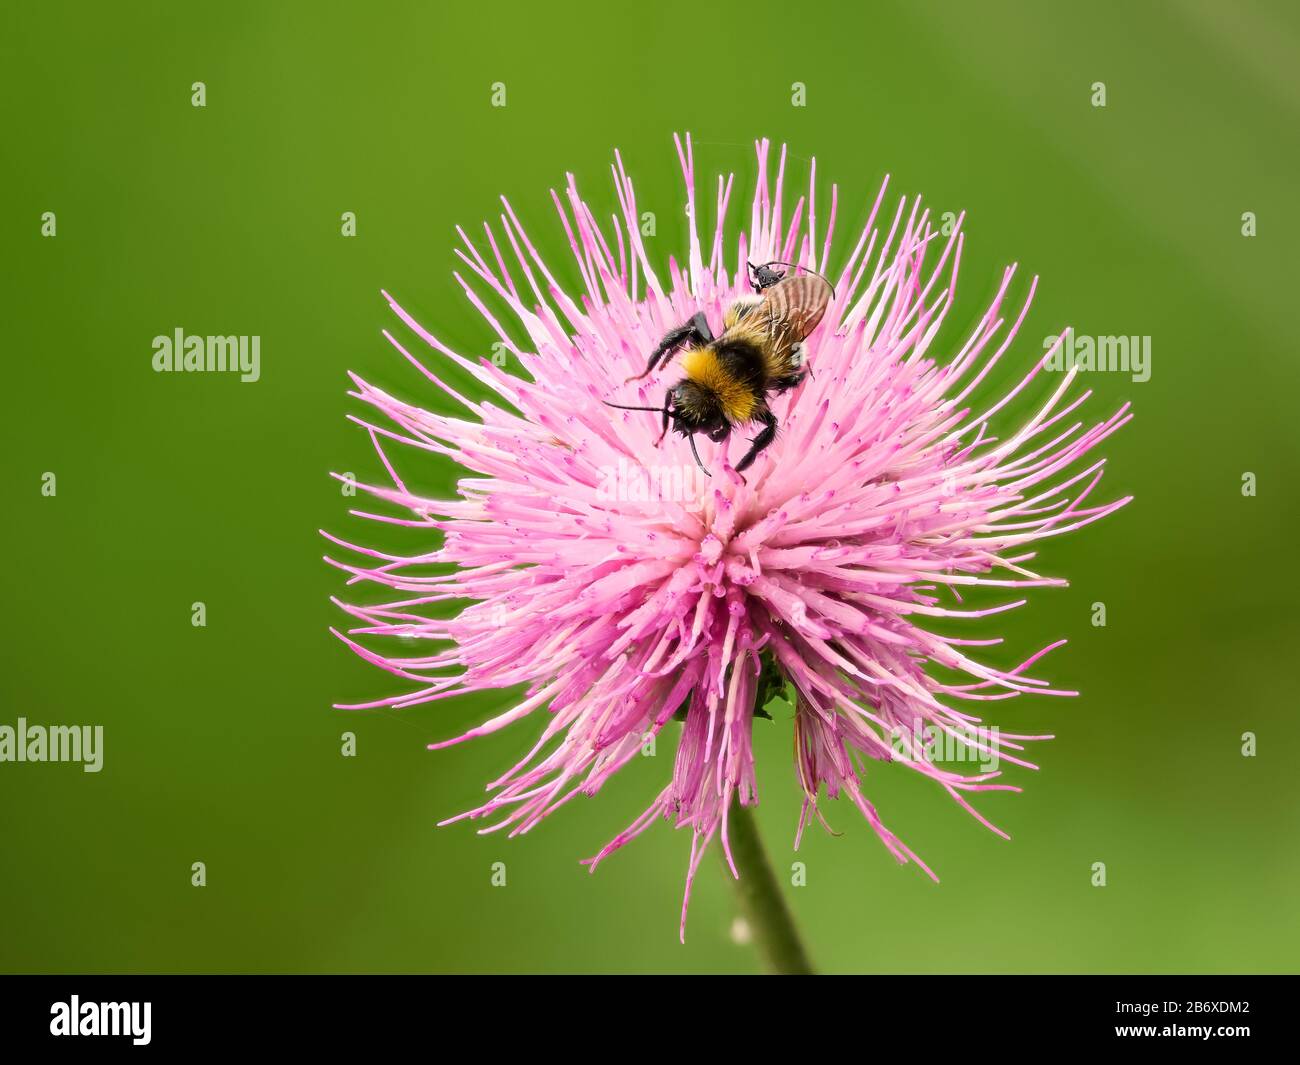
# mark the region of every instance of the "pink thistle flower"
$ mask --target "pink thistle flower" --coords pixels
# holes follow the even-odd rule
[[[337,565],[355,581],[378,582],[399,594],[384,606],[339,605],[362,624],[340,638],[367,660],[415,687],[406,693],[346,708],[409,707],[470,692],[527,685],[522,702],[437,749],[497,731],[532,714],[545,719],[535,747],[489,787],[493,797],[459,817],[496,818],[489,831],[526,832],[577,794],[593,795],[684,707],[672,778],[644,814],[588,862],[593,867],[662,816],[693,833],[681,918],[683,934],[692,881],[708,843],[718,834],[733,871],[726,824],[731,804],[759,801],[750,733],[766,657],[796,690],[796,770],[805,795],[794,846],[826,797],[848,796],[898,861],[924,863],[884,825],[862,788],[864,758],[897,761],[933,780],[982,823],[1003,835],[967,802],[971,792],[1021,789],[998,782],[1001,769],[965,775],[940,767],[924,751],[925,730],[992,758],[1035,769],[1022,755],[1025,736],[979,731],[980,719],[959,707],[1031,693],[1069,696],[1026,673],[1058,640],[1008,671],[981,664],[968,649],[1000,641],[941,637],[930,625],[1012,610],[1023,598],[977,610],[962,606],[962,589],[1064,585],[1029,570],[1029,544],[1097,521],[1129,500],[1088,505],[1105,463],[1072,467],[1129,419],[1127,405],[1092,425],[1070,418],[1091,393],[1070,397],[1075,370],[1064,373],[1032,416],[997,439],[989,421],[1038,379],[1056,349],[1041,356],[1016,386],[989,406],[967,401],[1010,347],[1029,309],[1037,279],[1019,308],[1003,309],[1016,269],[1007,268],[991,305],[950,356],[936,351],[936,336],[952,305],[963,243],[960,220],[944,240],[918,200],[899,199],[882,240],[878,224],[887,178],[849,255],[831,255],[839,191],[833,187],[826,229],[819,230],[814,161],[807,193],[785,217],[785,150],[769,185],[769,142],[757,143],[758,176],[746,231],[728,248],[723,228],[734,180],[718,178],[713,232],[702,234],[690,137],[676,143],[685,179],[688,245],[683,266],[670,258],[662,280],[642,240],[638,204],[618,153],[612,169],[620,210],[606,233],[569,178],[563,196],[552,193],[582,282],[577,295],[563,289],[504,199],[499,234],[486,224],[479,245],[462,230],[458,283],[529,377],[451,351],[385,293],[395,313],[423,342],[504,402],[477,402],[453,389],[385,331],[386,339],[469,416],[434,413],[352,377],[356,392],[395,428],[362,420],[393,483],[361,487],[409,516],[365,515],[443,536],[407,558],[329,539],[373,562]],[[610,409],[603,401],[653,405],[682,372],[675,364],[629,386],[662,335],[700,311],[719,326],[730,302],[749,291],[747,265],[779,260],[822,272],[835,283],[835,298],[804,349],[812,375],[772,402],[782,431],[743,478],[732,470],[748,441],[698,442],[712,479],[697,474],[685,439],[660,436],[655,415]],[[408,490],[384,449],[388,440],[453,460],[469,471],[453,500],[426,499]],[[409,657],[376,653],[354,636],[400,636],[447,646]],[[485,289],[507,305],[529,339],[518,346],[484,301]],[[451,619],[435,617],[437,603],[475,600]],[[931,663],[970,678],[951,684],[931,676]],[[430,563],[452,564],[452,572],[427,576]]]

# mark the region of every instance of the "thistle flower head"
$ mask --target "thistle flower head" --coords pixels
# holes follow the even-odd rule
[[[524,372],[454,352],[388,296],[395,315],[432,350],[432,370],[386,331],[385,336],[433,386],[422,403],[397,398],[354,376],[356,395],[382,416],[365,426],[392,482],[360,487],[405,515],[366,515],[427,533],[408,558],[329,538],[365,561],[335,561],[355,581],[377,582],[396,594],[385,606],[339,604],[361,624],[340,637],[366,659],[400,679],[405,692],[360,707],[410,707],[480,690],[525,687],[519,702],[441,748],[534,718],[539,737],[527,756],[490,785],[491,798],[459,817],[491,819],[486,831],[526,832],[577,794],[593,795],[647,743],[681,721],[671,778],[643,814],[588,862],[593,866],[663,817],[692,833],[682,925],[694,873],[715,834],[726,848],[730,804],[759,801],[751,738],[756,699],[775,671],[795,694],[796,773],[805,795],[795,843],[827,798],[848,797],[898,861],[924,863],[884,825],[862,788],[865,759],[900,762],[930,779],[986,825],[967,799],[973,792],[1018,789],[1000,782],[1001,769],[961,774],[925,755],[923,736],[944,736],[990,760],[1025,766],[1022,736],[980,730],[979,704],[1030,693],[1064,695],[1030,672],[1055,641],[1010,670],[982,664],[971,641],[931,630],[1021,606],[1022,589],[1065,583],[1033,572],[1033,542],[1087,525],[1127,502],[1094,503],[1103,461],[1079,462],[1129,418],[1126,407],[1095,423],[1073,417],[1090,393],[1072,394],[1074,373],[1043,373],[1054,352],[1043,353],[1005,395],[978,403],[979,386],[1009,350],[1034,294],[1009,304],[1016,267],[1006,269],[989,309],[962,335],[939,337],[953,300],[963,243],[960,220],[943,234],[917,199],[887,202],[885,179],[861,234],[843,246],[834,241],[838,190],[822,223],[813,163],[807,190],[791,207],[785,156],[757,143],[757,180],[745,230],[733,244],[723,236],[734,180],[719,178],[704,230],[690,138],[676,145],[686,184],[686,248],[664,270],[643,236],[641,209],[617,152],[612,169],[619,210],[604,228],[578,193],[573,176],[554,199],[575,263],[552,273],[509,205],[478,240],[461,230],[459,284]],[[781,432],[742,477],[732,468],[749,445],[741,432],[719,443],[696,437],[709,478],[697,470],[686,438],[662,432],[655,414],[613,409],[606,402],[656,407],[683,372],[676,362],[632,385],[661,336],[701,311],[718,332],[729,304],[751,291],[749,266],[777,260],[827,275],[836,291],[821,323],[804,343],[809,376],[771,401]],[[453,499],[428,499],[408,489],[389,453],[400,443],[414,461],[455,462],[466,470]],[[990,421],[1019,395],[1037,397],[1031,414],[996,437]],[[438,361],[456,364],[494,398],[481,403],[445,382]],[[411,637],[428,651],[378,652],[372,637]],[[1007,600],[976,608],[962,601],[972,586],[990,587]],[[499,322],[483,294],[508,307],[517,323]],[[439,603],[469,600],[453,617]]]

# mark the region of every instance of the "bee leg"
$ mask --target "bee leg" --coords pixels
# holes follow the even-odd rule
[[[774,390],[779,394],[789,390],[801,383],[804,377],[804,373],[794,373],[776,379],[773,383]]]
[[[662,423],[662,431],[660,436],[656,442],[656,447],[661,445],[669,427],[671,413],[670,406],[672,395],[672,391],[670,388],[665,395]]]
[[[714,340],[704,312],[699,312],[688,322],[668,332],[650,356],[645,370],[642,374],[627,378],[625,384],[645,377],[656,370],[661,363],[666,364],[677,350],[685,344],[689,343],[699,346],[705,346]]]
[[[775,438],[777,432],[778,422],[775,415],[767,411],[759,417],[764,427],[752,440],[750,449],[735,467],[737,473],[742,472],[750,466],[761,452],[771,444]]]

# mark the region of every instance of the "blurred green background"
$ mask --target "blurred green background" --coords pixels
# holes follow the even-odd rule
[[[1005,663],[1061,635],[1072,640],[1040,673],[1084,696],[993,704],[1004,729],[1057,734],[1036,749],[1042,772],[1010,771],[1024,795],[983,797],[979,807],[1014,836],[1001,842],[913,773],[873,765],[866,784],[885,821],[939,872],[941,885],[891,860],[851,806],[827,806],[839,837],[810,829],[802,851],[808,886],[787,891],[819,966],[830,971],[1281,971],[1297,969],[1300,820],[1292,548],[1297,519],[1295,275],[1300,19],[1287,3],[713,5],[670,2],[620,10],[608,4],[5,4],[0,39],[3,97],[3,422],[5,662],[0,721],[104,725],[105,769],[0,763],[0,968],[9,971],[756,971],[754,956],[730,940],[731,896],[713,859],[699,877],[684,948],[675,933],[689,837],[660,824],[589,877],[579,864],[642,810],[670,771],[670,746],[516,841],[434,823],[477,802],[485,784],[533,744],[535,721],[444,753],[424,749],[486,716],[494,703],[469,698],[405,711],[347,715],[329,706],[390,693],[391,684],[327,635],[342,578],[322,563],[319,529],[399,543],[351,517],[329,470],[377,476],[366,435],[347,422],[346,369],[402,396],[448,409],[378,333],[395,325],[381,286],[459,351],[486,352],[489,335],[452,282],[454,227],[495,218],[505,192],[566,283],[578,280],[547,192],[571,169],[596,207],[613,207],[607,166],[617,146],[660,230],[648,249],[659,263],[684,250],[673,130],[693,132],[702,188],[733,170],[747,218],[755,136],[788,142],[799,180],[809,155],[842,192],[842,238],[860,222],[883,174],[939,211],[969,211],[959,299],[943,337],[954,343],[984,309],[1005,262],[1042,275],[1037,303],[989,396],[1039,357],[1041,338],[1071,323],[1080,333],[1152,335],[1152,379],[1092,374],[1097,416],[1131,399],[1138,418],[1107,445],[1106,498],[1134,492],[1136,502],[1099,526],[1046,544],[1042,567],[1073,582],[985,628],[1008,635]],[[173,331],[262,336],[262,380],[151,372],[151,338]],[[762,829],[780,870],[787,870],[798,802],[788,718],[756,723]],[[445,491],[455,476],[446,464],[402,456],[415,484]],[[340,757],[340,733],[357,732],[358,757]],[[357,212],[358,236],[340,237],[341,212]],[[488,106],[494,81],[507,83],[508,107]],[[57,238],[39,235],[44,211],[57,212]],[[807,83],[807,107],[791,107],[791,82]],[[206,862],[208,887],[190,886],[192,862]],[[190,625],[192,602],[207,603],[207,628]],[[207,107],[191,107],[192,82],[207,83]],[[1241,756],[1244,731],[1258,734],[1258,757]],[[1107,107],[1090,106],[1093,82],[1106,82]],[[57,473],[57,497],[40,495],[43,472]],[[1258,475],[1257,497],[1241,495],[1244,471]],[[1244,211],[1257,214],[1258,236],[1242,237]],[[496,861],[509,867],[505,889],[489,882]],[[1107,627],[1090,625],[1095,601],[1107,604]],[[1108,886],[1091,886],[1096,861],[1107,863]]]

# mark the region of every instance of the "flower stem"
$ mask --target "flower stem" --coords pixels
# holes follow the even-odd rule
[[[730,812],[728,822],[728,841],[740,879],[732,877],[729,868],[725,873],[734,886],[739,911],[751,930],[756,948],[767,972],[779,975],[811,975],[813,969],[763,845],[752,809],[735,802]]]

